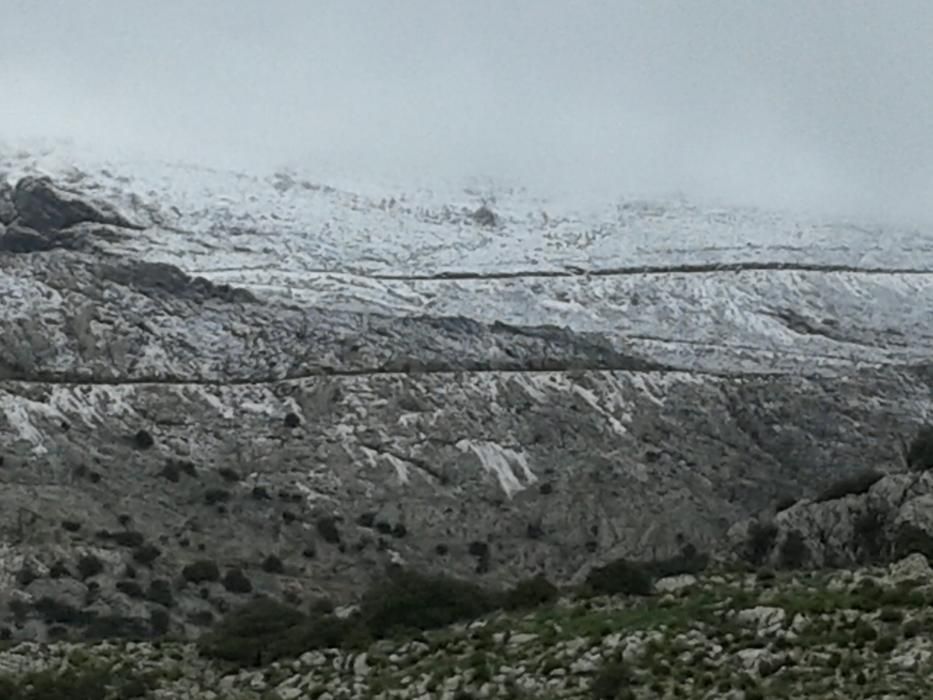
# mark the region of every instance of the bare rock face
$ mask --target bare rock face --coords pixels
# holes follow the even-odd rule
[[[805,499],[773,516],[743,520],[730,529],[729,536],[734,554],[753,563],[789,567],[846,567],[872,563],[895,561],[916,552],[933,557],[933,471],[895,473],[882,477],[868,489],[856,488],[854,492],[832,498]]]
[[[15,223],[0,230],[0,252],[17,253],[31,253],[44,251],[53,248],[53,243],[49,239],[33,229]]]
[[[134,228],[133,224],[113,209],[105,205],[92,204],[81,197],[56,186],[50,178],[29,176],[18,180],[12,194],[12,201],[19,219],[23,225],[43,233],[65,229],[76,224],[85,223],[93,223],[106,224],[126,228]]]
[[[0,621],[13,638],[174,633],[193,635],[231,607],[257,593],[301,603],[323,594],[346,602],[393,563],[504,584],[540,572],[559,582],[579,581],[594,564],[624,555],[645,559],[674,555],[690,545],[706,553],[723,547],[728,529],[784,497],[811,497],[839,477],[869,466],[885,473],[900,470],[899,436],[913,434],[932,409],[930,373],[914,360],[927,351],[905,339],[917,316],[877,313],[865,295],[891,296],[887,309],[898,309],[903,279],[848,277],[845,285],[822,281],[817,270],[765,280],[715,270],[639,278],[636,304],[627,276],[591,282],[606,294],[591,316],[628,305],[607,331],[490,318],[489,305],[461,306],[459,313],[397,312],[384,303],[319,303],[239,287],[173,264],[163,241],[197,238],[180,228],[128,229],[128,219],[46,180],[25,177],[14,189],[18,216],[9,254],[0,254]],[[711,314],[717,304],[738,303],[757,309],[771,293],[822,288],[852,314],[847,324],[799,320],[764,312],[748,325],[765,340],[733,342],[744,322],[741,313]],[[781,514],[770,557],[790,531],[799,532],[815,561],[831,557],[812,545],[838,520],[841,534],[856,526],[860,509],[804,502]],[[899,532],[901,521],[924,528],[926,488],[898,474],[881,479],[868,496],[889,488],[886,531]],[[430,279],[387,290],[397,299],[431,283],[436,305],[463,280]],[[494,289],[530,305],[550,289],[537,277],[534,300],[520,281],[498,280]],[[584,281],[559,279],[549,308],[564,309]],[[697,332],[686,342],[640,331],[653,315],[662,328]],[[241,235],[232,224],[221,239],[212,225],[210,244],[240,246]],[[784,370],[798,353],[812,352],[814,372]],[[700,334],[698,318],[725,323]],[[684,320],[668,309],[694,303]],[[800,339],[785,344],[788,318]],[[735,368],[722,367],[722,358],[742,358]],[[777,371],[761,369],[773,357]]]

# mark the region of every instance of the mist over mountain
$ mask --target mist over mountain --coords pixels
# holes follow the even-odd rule
[[[486,177],[549,191],[667,195],[675,192],[726,203],[827,212],[841,217],[928,224],[933,178],[933,85],[927,70],[933,63],[933,6],[919,0],[893,3],[712,2],[433,2],[413,0],[404,3],[182,0],[141,4],[110,0],[83,2],[1,0],[5,19],[0,29],[0,138],[59,137],[111,154],[133,153],[261,172],[289,163],[325,170],[334,165],[354,173],[388,172],[407,179]]]

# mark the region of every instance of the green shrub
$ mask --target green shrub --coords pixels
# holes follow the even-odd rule
[[[82,580],[95,576],[104,570],[103,564],[99,558],[94,555],[90,554],[81,557],[77,563],[77,569]]]
[[[273,554],[269,554],[263,561],[261,565],[262,570],[268,573],[279,574],[284,573],[285,569],[284,564],[280,558]]]
[[[886,623],[899,623],[903,621],[904,615],[902,611],[896,608],[886,606],[879,612],[879,620]]]
[[[888,544],[884,536],[886,525],[886,516],[876,508],[869,508],[857,517],[853,526],[854,549],[857,557],[863,563],[875,563],[885,558],[885,554],[888,550]]]
[[[910,523],[902,523],[899,527],[894,537],[894,554],[897,559],[902,558],[907,556],[912,553],[918,552],[923,554],[928,558],[933,558],[933,536],[924,530]]]
[[[216,488],[210,488],[205,491],[204,496],[204,501],[206,505],[215,505],[220,503],[224,503],[230,500],[231,496],[230,492],[229,492],[224,489]]]
[[[89,623],[82,634],[84,639],[101,640],[126,639],[140,640],[149,636],[149,626],[147,620],[116,615],[106,615],[102,616],[95,616]]]
[[[166,635],[170,629],[171,623],[169,614],[164,610],[158,608],[150,611],[149,616],[149,621],[152,632],[157,637]]]
[[[593,679],[591,686],[592,697],[597,700],[627,700],[634,697],[633,687],[634,683],[633,675],[626,664],[620,660],[611,660],[604,665]]]
[[[145,595],[146,599],[150,601],[168,608],[173,606],[175,602],[170,583],[162,579],[154,579],[150,583]]]
[[[874,645],[874,649],[877,653],[884,654],[890,653],[897,645],[897,640],[892,636],[886,635],[877,639]]]
[[[305,615],[295,608],[264,598],[259,598],[231,612],[212,630],[198,640],[198,650],[204,656],[234,663],[240,666],[259,666],[284,658],[293,658],[313,649],[353,646],[369,638],[357,618],[340,619],[332,615]]]
[[[459,621],[476,619],[496,609],[501,602],[498,597],[471,583],[443,576],[429,576],[403,570],[391,573],[385,583],[372,587],[364,596],[361,602],[361,614],[365,625],[375,637],[380,638],[393,634],[403,629],[420,630],[439,628]]]
[[[131,700],[145,697],[153,684],[150,678],[124,669],[120,670],[101,663],[91,663],[70,667],[60,671],[54,670],[37,671],[15,676],[9,675],[0,677],[0,698],[7,700]]]
[[[779,549],[779,563],[781,567],[789,569],[798,569],[804,566],[810,558],[810,553],[806,545],[803,535],[798,530],[793,530],[787,534]]]
[[[743,559],[754,566],[761,566],[768,558],[776,542],[778,534],[778,529],[775,523],[756,521],[750,525],[741,555]]]
[[[46,623],[59,623],[71,625],[84,625],[92,621],[95,617],[94,613],[82,611],[68,603],[44,595],[33,603],[33,608]]]
[[[928,425],[920,428],[907,450],[906,457],[908,468],[915,471],[925,471],[933,468],[933,425]]]
[[[653,589],[653,581],[651,576],[642,565],[621,558],[590,571],[586,578],[584,588],[586,593],[592,595],[649,595]]]
[[[243,574],[242,570],[235,568],[228,571],[225,575],[222,581],[223,586],[228,592],[240,594],[244,594],[252,592],[253,588],[252,584],[248,578]]]
[[[329,516],[318,518],[316,525],[317,530],[321,537],[327,542],[331,544],[340,544],[341,537],[336,518]]]
[[[220,572],[218,567],[215,562],[208,560],[200,560],[188,565],[183,568],[182,575],[185,580],[191,583],[214,582],[220,580]]]
[[[161,555],[161,550],[156,546],[152,544],[143,544],[143,545],[135,549],[133,553],[133,560],[142,565],[148,565]]]
[[[137,548],[142,546],[145,542],[145,537],[141,533],[133,531],[119,531],[121,532],[108,533],[108,538],[115,542],[118,545],[130,548]]]
[[[698,574],[704,572],[709,563],[709,556],[698,551],[694,545],[688,543],[680,553],[671,557],[647,562],[643,562],[639,565],[655,578],[660,578],[684,574]]]
[[[876,629],[868,623],[864,621],[859,621],[856,625],[853,631],[853,638],[856,643],[864,645],[877,639],[878,637],[878,633]]]
[[[258,665],[272,661],[269,657],[272,645],[280,642],[284,635],[295,626],[305,621],[305,616],[295,609],[262,597],[233,611],[223,619],[215,629],[200,638],[198,642],[199,652],[206,656],[236,663],[245,666]]]
[[[483,227],[495,227],[498,222],[498,217],[485,203],[471,213],[470,215],[474,222]]]
[[[883,477],[883,473],[869,468],[860,472],[842,477],[833,483],[816,497],[815,502],[820,503],[843,498],[849,495],[861,495],[867,493],[871,487]]]
[[[218,470],[218,474],[223,480],[231,483],[240,481],[241,478],[238,472],[232,469],[227,467],[223,467]]]
[[[554,602],[558,599],[560,592],[542,573],[531,578],[520,581],[510,590],[505,594],[505,607],[512,610],[524,609],[537,607]]]
[[[118,591],[132,598],[139,599],[144,598],[145,594],[143,588],[136,581],[128,580],[121,580],[116,582],[115,586]]]

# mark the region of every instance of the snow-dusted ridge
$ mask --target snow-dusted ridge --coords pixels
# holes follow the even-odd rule
[[[4,159],[2,167],[12,173],[49,173],[76,189],[117,204],[147,229],[112,246],[116,253],[144,261],[168,263],[212,281],[246,288],[263,298],[335,310],[396,315],[462,315],[486,322],[562,325],[577,331],[597,332],[663,363],[704,370],[776,371],[914,362],[928,357],[933,343],[933,236],[917,230],[860,226],[748,209],[702,208],[677,199],[665,202],[629,201],[577,204],[565,199],[545,199],[514,188],[498,190],[491,184],[427,189],[360,184],[335,187],[293,171],[260,176],[152,161],[106,162],[55,150]],[[485,203],[498,217],[494,226],[479,225],[471,214]]]
[[[0,158],[0,175],[49,174],[53,182],[28,177],[0,195],[0,364],[0,542],[14,553],[0,557],[0,620],[15,638],[45,639],[51,626],[35,603],[51,596],[76,608],[146,626],[155,605],[175,633],[195,635],[201,624],[244,598],[218,581],[187,586],[183,568],[208,556],[223,571],[240,569],[259,593],[293,601],[325,593],[344,600],[393,563],[503,583],[541,571],[557,581],[577,581],[591,564],[619,556],[668,556],[688,543],[706,552],[720,545],[730,524],[789,495],[807,495],[862,467],[897,470],[899,441],[932,415],[930,357],[933,333],[933,246],[920,232],[867,230],[748,210],[705,209],[679,201],[572,204],[493,187],[428,189],[319,184],[296,171],[263,177],[149,162],[104,163],[91,157],[33,151]],[[112,204],[139,228],[82,215],[42,232],[27,222],[55,212],[61,185],[79,198]],[[138,586],[174,581],[175,607],[127,595],[116,582],[130,566]],[[89,552],[105,566],[93,581],[52,574]],[[127,545],[141,537],[161,552],[143,566]],[[263,562],[272,553],[282,563],[271,570]],[[475,215],[484,204],[496,217]]]

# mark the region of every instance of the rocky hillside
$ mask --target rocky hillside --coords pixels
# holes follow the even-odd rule
[[[352,193],[285,173],[266,179],[174,168],[63,167],[48,155],[0,158],[6,176],[0,191],[0,603],[0,633],[15,640],[157,634],[191,637],[258,592],[301,605],[323,594],[347,603],[393,563],[503,586],[538,572],[566,585],[581,581],[593,565],[623,556],[645,560],[721,548],[731,527],[789,498],[813,497],[836,481],[869,468],[892,474],[905,466],[900,448],[931,415],[929,358],[933,332],[933,246],[916,232],[876,231],[762,214],[632,202],[579,212],[512,193]]]

